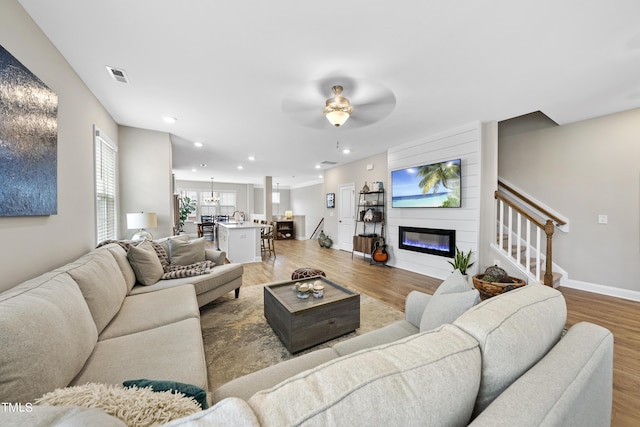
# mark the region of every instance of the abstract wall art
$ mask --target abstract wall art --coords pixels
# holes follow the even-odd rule
[[[57,114],[58,102],[57,95],[6,50],[0,45],[0,216],[41,216],[57,214]]]

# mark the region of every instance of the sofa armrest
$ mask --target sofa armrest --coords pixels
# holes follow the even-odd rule
[[[540,361],[513,383],[484,410],[470,425],[475,427],[488,426],[508,426],[525,425],[548,426],[567,426],[571,425],[610,426],[612,402],[613,336],[609,330],[591,323],[581,322],[570,328],[562,339]]]
[[[225,263],[226,257],[226,253],[227,252],[214,249],[205,249],[205,256],[206,260],[212,261],[217,265],[222,265]]]
[[[411,291],[407,296],[405,302],[405,316],[406,320],[419,329],[422,316],[425,308],[431,298],[431,295],[422,292],[416,291]]]

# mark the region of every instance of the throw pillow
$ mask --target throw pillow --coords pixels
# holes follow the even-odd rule
[[[202,238],[186,241],[175,239],[169,240],[170,254],[170,258],[171,264],[182,265],[188,265],[204,261],[206,260],[205,253],[205,239]]]
[[[444,280],[436,290],[433,295],[437,295],[453,293],[462,292],[468,291],[474,289],[465,276],[462,275],[459,270],[456,269],[448,278]]]
[[[147,240],[144,240],[136,246],[132,245],[128,248],[127,257],[135,273],[136,278],[142,285],[152,285],[158,282],[164,273],[162,265],[151,242]]]
[[[477,305],[480,301],[479,292],[475,289],[469,291],[438,295],[433,295],[426,306],[421,319],[420,326],[420,332],[428,331],[439,327],[444,324],[451,323],[473,306]]]
[[[182,393],[187,397],[192,398],[198,402],[202,409],[207,409],[208,405],[206,397],[206,391],[194,385],[171,381],[152,380],[144,379],[134,380],[124,381],[123,384],[126,387],[150,388],[155,392],[161,392],[170,391],[175,394],[178,393]]]
[[[128,425],[150,426],[164,424],[170,421],[199,412],[200,408],[195,400],[180,394],[174,394],[170,392],[157,393],[149,389],[136,387],[126,388],[120,385],[93,383],[88,383],[83,385],[57,389],[44,395],[35,401],[36,405],[67,406],[79,406],[87,408],[101,408],[108,414],[118,418]]]
[[[170,250],[169,241],[175,239],[184,241],[188,241],[190,237],[186,234],[182,234],[180,235],[174,236],[170,236],[166,238],[159,239],[155,241],[156,243],[160,244],[165,251],[168,256],[170,254]]]

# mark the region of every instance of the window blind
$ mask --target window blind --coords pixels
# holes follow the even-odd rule
[[[97,240],[98,243],[104,240],[117,238],[117,217],[116,194],[117,158],[117,147],[112,143],[98,130],[95,130],[95,177]]]

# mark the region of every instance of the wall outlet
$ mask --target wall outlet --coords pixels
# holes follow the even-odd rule
[[[607,224],[608,222],[608,216],[606,215],[601,215],[603,214],[599,215],[598,216],[598,224]]]

